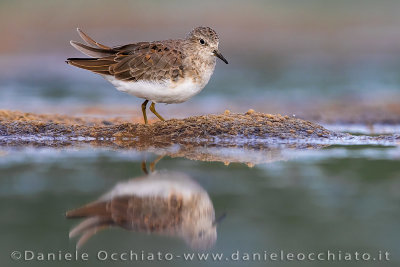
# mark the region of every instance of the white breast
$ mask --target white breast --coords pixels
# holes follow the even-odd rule
[[[202,83],[194,83],[192,78],[187,78],[179,82],[175,83],[168,81],[157,82],[141,81],[137,82],[116,80],[114,76],[107,75],[103,75],[103,77],[114,85],[118,90],[135,96],[141,98],[146,99],[152,101],[156,103],[180,103],[186,101],[193,96],[199,93],[203,89],[206,84]]]

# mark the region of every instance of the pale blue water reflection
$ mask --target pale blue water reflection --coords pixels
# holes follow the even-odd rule
[[[256,165],[251,168],[241,162],[225,165],[221,162],[204,162],[185,159],[164,157],[157,165],[157,170],[177,171],[190,177],[207,192],[217,215],[227,213],[226,218],[218,225],[216,245],[209,251],[230,254],[236,251],[253,253],[267,251],[307,252],[331,250],[352,252],[357,251],[375,253],[382,251],[390,251],[391,261],[385,262],[385,266],[397,266],[400,260],[398,223],[400,219],[399,201],[400,175],[399,161],[400,155],[398,147],[368,146],[359,147],[349,146],[336,146],[319,150],[292,150],[280,153],[291,157],[270,159],[269,163]],[[78,222],[65,219],[65,212],[95,200],[117,184],[142,175],[142,159],[153,160],[158,156],[153,154],[130,151],[116,151],[86,148],[82,149],[39,149],[3,150],[0,160],[1,236],[0,248],[3,252],[0,261],[8,266],[18,265],[9,256],[13,250],[30,250],[39,252],[75,251],[76,239],[69,240],[68,233]],[[142,251],[150,253],[162,252],[177,255],[193,251],[181,238],[127,231],[118,227],[97,233],[83,247],[82,251],[94,257],[101,249],[109,252]],[[82,265],[97,266],[100,261],[92,259],[87,262],[56,262],[60,266]],[[305,262],[301,266],[342,266],[343,263]],[[212,261],[203,262],[196,260],[190,264],[201,266],[230,264],[225,261],[217,263]],[[267,262],[272,266],[292,266],[292,262]],[[184,266],[187,262],[174,260],[162,264]],[[146,261],[139,264],[153,266],[161,262]],[[265,266],[266,262],[250,262],[251,266]],[[363,262],[352,261],[350,266],[365,266]],[[40,262],[30,262],[31,266],[40,266]],[[115,264],[127,264],[120,261]]]

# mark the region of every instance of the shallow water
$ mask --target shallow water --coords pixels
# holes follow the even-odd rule
[[[211,1],[170,1],[165,6],[159,1],[136,1],[132,4],[102,1],[75,4],[71,1],[0,1],[0,7],[6,37],[0,45],[0,109],[100,118],[106,120],[117,117],[130,122],[141,122],[140,100],[117,91],[100,77],[65,64],[65,58],[82,56],[68,44],[69,39],[78,40],[74,27],[81,27],[97,40],[109,45],[148,40],[179,37],[191,27],[206,22],[214,25],[221,37],[220,48],[230,65],[219,62],[207,87],[193,99],[179,105],[157,105],[157,109],[166,119],[208,114],[243,113],[253,108],[256,112],[286,115],[308,120],[340,133],[324,139],[246,139],[240,136],[224,140],[215,138],[211,144],[192,144],[199,140],[188,140],[188,144],[138,146],[133,142],[110,139],[94,140],[86,136],[72,138],[50,134],[17,136],[8,136],[0,129],[0,266],[101,266],[134,264],[138,265],[203,266],[344,266],[399,266],[400,176],[400,52],[398,1],[335,1],[240,1],[215,2]],[[69,239],[69,232],[83,220],[66,218],[66,212],[95,200],[119,184],[126,190],[138,188],[126,184],[141,181],[155,191],[164,188],[157,182],[151,184],[155,176],[166,184],[179,187],[172,195],[198,196],[209,210],[188,225],[209,225],[203,230],[212,229],[211,209],[217,217],[227,215],[218,225],[216,242],[209,242],[207,252],[224,254],[221,260],[183,260],[184,253],[197,252],[190,240],[202,240],[214,232],[203,231],[202,237],[180,233],[183,237],[141,233],[116,227],[98,232],[80,248],[77,259],[67,260],[18,259],[19,252],[32,251],[39,258],[40,253],[60,255],[74,254],[79,237]],[[265,260],[233,260],[232,256],[258,253],[262,255],[273,253],[279,254],[294,253],[335,253],[336,259],[331,261]],[[154,212],[136,214],[146,222],[165,211],[148,200],[145,193],[138,201]],[[139,254],[139,260],[100,260],[96,255],[100,251],[118,256],[131,251]],[[144,159],[150,173],[151,163],[163,155],[150,178],[142,171]],[[367,263],[353,258],[355,253],[369,253],[376,261]],[[140,255],[156,255],[163,252],[163,260],[141,260]],[[184,183],[173,181],[174,176],[183,176],[196,190]],[[353,261],[339,261],[338,256],[352,253]],[[186,201],[171,197],[171,209]],[[88,262],[79,257],[86,252],[90,255]],[[378,261],[387,251],[390,260]],[[175,217],[167,216],[169,225],[173,225]]]
[[[0,264],[6,266],[18,265],[20,260],[10,259],[12,251],[33,251],[37,257],[41,253],[74,253],[78,238],[69,239],[68,232],[82,220],[66,220],[65,213],[95,200],[118,184],[144,175],[141,167],[144,159],[149,163],[161,155],[167,155],[155,165],[158,172],[173,171],[186,175],[207,192],[217,217],[226,213],[226,217],[217,227],[217,241],[207,252],[224,253],[222,261],[193,259],[189,264],[227,266],[232,264],[258,266],[340,266],[347,264],[354,266],[365,266],[365,262],[355,260],[348,262],[269,260],[233,260],[232,255],[243,257],[247,253],[327,253],[369,253],[376,259],[385,252],[390,253],[390,261],[378,262],[390,266],[398,266],[400,262],[399,235],[397,230],[400,219],[400,171],[399,124],[337,124],[325,123],[328,130],[353,133],[358,135],[322,140],[242,140],[217,140],[213,145],[190,148],[175,146],[161,149],[153,147],[141,152],[109,140],[98,141],[94,147],[86,137],[56,140],[51,136],[0,137],[0,236]],[[172,117],[184,117],[194,114],[209,114],[229,109],[235,112],[243,112],[255,107],[257,111],[274,112],[291,115],[325,101],[325,106],[342,101],[383,101],[397,98],[399,81],[395,68],[372,69],[365,66],[344,70],[346,78],[333,71],[295,65],[284,69],[276,69],[268,76],[261,70],[236,69],[225,71],[219,68],[205,91],[188,103],[174,106],[161,106],[159,111]],[[0,77],[0,105],[2,109],[95,116],[130,116],[141,101],[117,92],[100,78],[59,64],[61,57],[47,59],[45,75],[16,74]],[[50,266],[93,266],[114,264],[166,265],[185,266],[189,263],[183,259],[183,253],[195,252],[182,238],[135,232],[115,227],[95,234],[78,252],[88,252],[89,260],[29,260],[30,266],[41,266],[44,262]],[[99,260],[96,255],[100,251],[122,253],[131,251],[145,255],[161,253],[173,255],[174,260]]]
[[[213,204],[216,216],[226,213],[226,217],[217,227],[218,238],[215,245],[207,251],[222,253],[230,256],[237,251],[241,253],[290,252],[298,253],[331,251],[354,252],[368,252],[376,256],[379,251],[389,251],[391,260],[383,263],[388,266],[396,266],[400,263],[398,241],[400,237],[397,230],[400,217],[399,204],[400,170],[399,166],[400,150],[395,146],[343,146],[337,145],[316,150],[276,149],[271,153],[268,163],[258,164],[252,167],[242,163],[229,163],[229,156],[239,152],[234,150],[219,151],[227,158],[227,162],[205,162],[165,156],[156,164],[156,171],[161,172],[167,170],[186,174],[206,190]],[[118,183],[144,175],[141,166],[143,160],[150,162],[157,158],[156,154],[125,150],[95,149],[87,147],[61,149],[43,148],[5,148],[1,151],[0,164],[0,208],[3,214],[0,220],[1,238],[0,247],[3,252],[0,261],[10,267],[17,263],[10,260],[10,252],[27,250],[46,253],[60,253],[74,252],[77,239],[69,240],[67,232],[81,220],[67,220],[64,215],[67,210],[79,207],[98,198]],[[89,261],[80,260],[76,262],[56,261],[59,266],[76,265],[97,266],[101,261],[96,258],[99,251],[123,253],[131,250],[148,254],[160,252],[179,256],[193,251],[182,239],[124,230],[118,227],[99,232],[86,243],[80,251],[89,253]],[[294,265],[289,261],[261,261],[246,261],[253,266],[275,265],[280,266]],[[193,260],[195,266],[216,265],[228,265],[233,261]],[[164,260],[163,265],[186,266],[187,262],[179,258],[171,261]],[[301,262],[305,266],[333,266],[326,262]],[[140,261],[141,265],[155,266],[159,261]],[[364,266],[365,262],[352,261],[352,266]],[[41,261],[31,260],[32,266],[39,265]],[[119,259],[116,264],[123,265],[127,262]],[[103,264],[110,264],[111,260],[105,260]],[[241,266],[244,261],[234,261]]]

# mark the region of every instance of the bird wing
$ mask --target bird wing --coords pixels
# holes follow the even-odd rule
[[[94,226],[104,225],[115,226],[119,226],[129,230],[148,232],[159,232],[167,228],[175,227],[182,219],[182,199],[172,194],[168,199],[157,197],[149,197],[123,196],[114,198],[108,201],[96,202],[91,203],[84,206],[67,212],[66,215],[67,218],[86,218],[86,220],[92,218],[97,218],[96,224],[80,227],[71,231],[73,236],[81,234]]]
[[[112,218],[115,224],[120,226],[126,229],[144,232],[161,232],[166,229],[171,229],[181,222],[182,218],[181,219],[182,202],[175,197],[172,197],[168,199],[164,199],[159,197],[143,198],[129,196],[112,199],[110,206],[110,210]]]
[[[183,53],[178,44],[180,40],[159,42],[143,42],[116,47],[111,48],[98,43],[78,29],[79,34],[88,45],[73,41],[70,44],[83,53],[94,58],[71,58],[67,59],[67,63],[80,68],[86,69],[99,74],[106,75],[113,75],[116,79],[127,81],[157,81],[168,80],[177,81],[180,77],[184,78],[183,57]]]
[[[119,51],[114,60],[118,62],[110,69],[111,74],[120,80],[141,81],[159,81],[167,79],[168,80],[177,81],[181,76],[183,79],[183,52],[175,48],[173,42],[168,43],[156,42],[145,42],[117,48]]]

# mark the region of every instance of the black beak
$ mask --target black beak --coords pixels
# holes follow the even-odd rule
[[[213,223],[211,224],[214,226],[218,225],[226,216],[226,213],[223,213],[222,215],[215,219]]]
[[[220,52],[216,50],[213,51],[213,52],[216,57],[217,57],[227,64],[228,64],[228,62]]]

